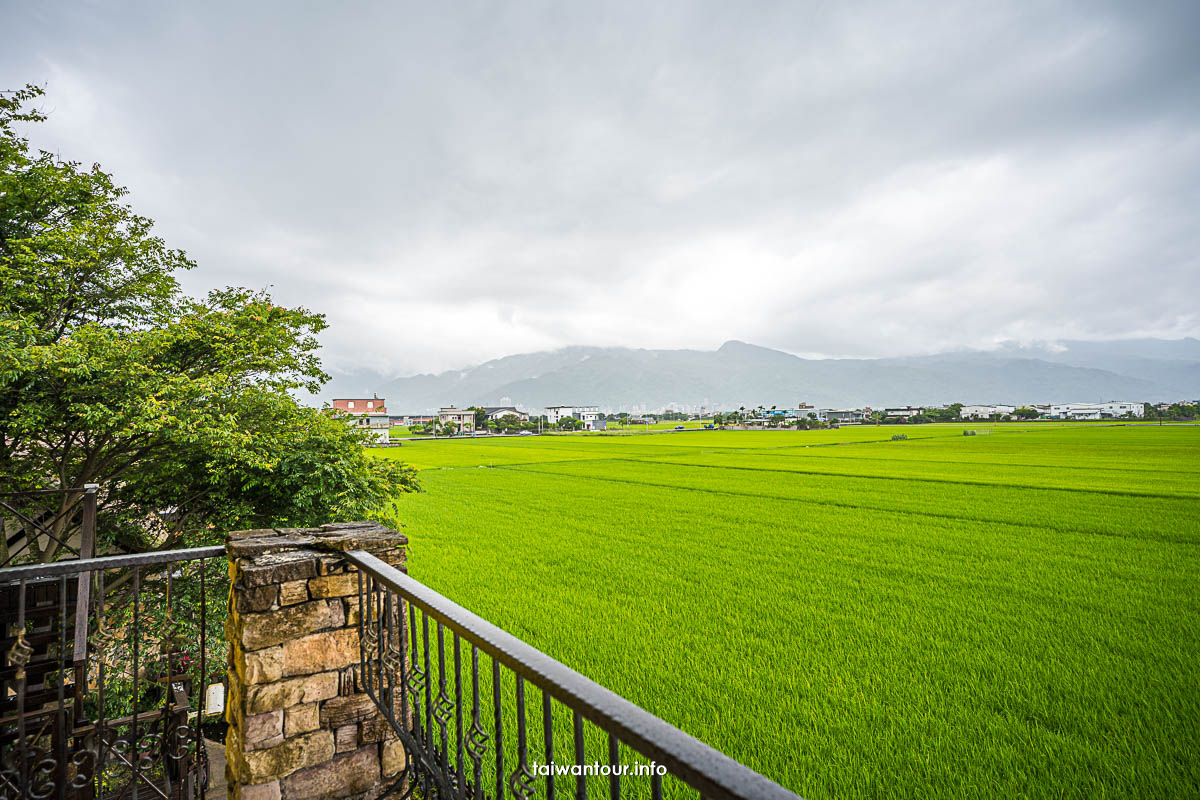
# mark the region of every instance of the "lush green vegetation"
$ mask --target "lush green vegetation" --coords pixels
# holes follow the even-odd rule
[[[889,441],[894,429],[869,426],[826,431],[734,432],[414,442],[380,455],[417,463],[426,492],[401,500],[412,543],[411,574],[600,682],[808,797],[1179,797],[1200,793],[1200,482],[1200,427],[1049,425],[978,426],[979,436],[963,437],[961,426],[912,426],[907,441]]]
[[[125,204],[126,191],[97,165],[88,168],[31,147],[23,132],[43,120],[39,88],[29,87],[0,94],[0,491],[67,488],[100,483],[98,532],[100,552],[166,549],[219,540],[224,530],[266,526],[299,526],[382,515],[398,493],[415,487],[413,474],[400,465],[367,458],[362,447],[369,435],[324,412],[299,405],[290,392],[302,388],[314,393],[327,379],[317,356],[317,335],[326,325],[323,317],[306,309],[279,307],[266,292],[230,287],[197,299],[183,294],[176,277],[194,263],[154,235],[153,223]],[[58,536],[27,535],[22,520],[0,519],[0,560],[55,561],[78,526],[80,495],[39,496],[25,517],[54,511]]]

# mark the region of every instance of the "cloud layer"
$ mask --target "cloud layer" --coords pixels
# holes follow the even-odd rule
[[[1200,102],[1200,5],[1194,3],[866,4],[809,3],[515,4],[121,3],[0,3],[0,16],[21,32],[0,55],[0,89],[35,81],[48,88],[50,121],[34,132],[35,143],[74,159],[100,162],[131,188],[135,206],[201,265],[184,283],[192,292],[223,284],[273,285],[278,299],[327,312],[326,357],[335,369],[367,367],[398,374],[446,369],[513,352],[580,344],[708,348],[733,337],[799,353],[893,355],[1021,341],[1200,335]]]

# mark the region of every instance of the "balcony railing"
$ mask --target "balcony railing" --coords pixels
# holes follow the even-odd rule
[[[510,794],[517,800],[530,800],[535,794],[550,800],[569,792],[578,800],[600,791],[612,799],[639,794],[630,778],[638,777],[637,786],[649,786],[649,800],[664,798],[664,779],[670,782],[668,797],[698,796],[715,800],[798,800],[792,792],[640,708],[437,593],[365,551],[349,551],[344,557],[359,569],[359,609],[360,668],[367,691],[400,738],[407,755],[407,768],[394,787],[397,792],[442,800],[501,800]],[[540,696],[540,714],[526,704],[529,686]],[[650,763],[630,758],[634,752]]]
[[[208,634],[211,623],[224,617],[225,591],[219,584],[227,573],[223,546],[83,559],[0,569],[0,650],[5,658],[0,677],[0,800],[35,798],[86,799],[205,797],[207,762],[202,728],[204,691],[212,674],[224,672],[224,642]]]

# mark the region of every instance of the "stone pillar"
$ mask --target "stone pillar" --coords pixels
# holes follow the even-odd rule
[[[226,632],[229,648],[226,756],[228,782],[231,800],[308,800],[312,798],[373,798],[404,768],[404,754],[392,730],[363,689],[359,673],[358,572],[336,553],[356,549],[364,550],[405,571],[407,539],[402,534],[371,523],[343,523],[308,529],[269,529],[232,532],[226,541],[232,579]]]

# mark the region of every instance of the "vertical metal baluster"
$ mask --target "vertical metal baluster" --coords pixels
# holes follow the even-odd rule
[[[576,790],[575,794],[576,800],[587,800],[587,781],[582,768],[585,756],[585,747],[582,715],[576,710],[573,715],[575,763],[581,767],[580,771],[576,779]]]
[[[503,751],[504,746],[502,714],[502,691],[500,663],[492,656],[492,676],[493,692],[496,778],[496,793],[493,800],[502,800],[505,796],[504,766]]]
[[[380,694],[379,701],[387,708],[392,708],[394,699],[394,680],[386,666],[385,656],[389,655],[390,625],[392,610],[393,594],[387,590],[381,597],[380,644],[381,665],[380,674]]]
[[[385,662],[384,658],[385,654],[386,639],[384,629],[384,616],[385,590],[383,586],[376,582],[374,586],[376,593],[374,605],[375,614],[376,648],[376,656],[378,673],[376,686],[377,698],[382,701],[385,688]]]
[[[364,621],[364,632],[369,631],[374,623],[374,607],[377,589],[372,576],[368,575],[366,579],[364,596],[361,602],[360,614]],[[367,693],[372,696],[377,696],[380,676],[378,673],[380,669],[375,653],[370,653],[370,644],[369,639],[365,641],[364,650],[367,663]]]
[[[484,741],[481,736],[479,688],[479,652],[476,646],[472,644],[472,723],[469,736],[472,744],[470,750],[474,766],[473,772],[474,800],[483,800],[482,779],[482,758]]]
[[[170,775],[171,761],[168,753],[173,746],[173,732],[170,728],[172,721],[170,712],[173,698],[171,683],[172,672],[171,657],[172,620],[171,599],[173,586],[172,565],[169,561],[165,566],[166,576],[165,617],[164,623],[167,646],[165,653],[160,642],[160,657],[166,661],[166,682],[163,693],[163,710],[162,725],[163,737],[160,743],[160,759],[163,765],[163,774],[168,796],[172,794]]]
[[[608,742],[609,765],[613,768],[610,775],[610,796],[611,800],[619,800],[620,796],[620,777],[618,770],[620,760],[619,749],[619,741],[615,735],[609,733]]]
[[[209,766],[203,737],[202,720],[207,706],[207,683],[208,679],[206,657],[207,598],[206,585],[207,560],[199,560],[200,574],[201,603],[200,614],[200,640],[197,713],[196,752],[197,767],[202,765],[204,769],[204,780],[200,782],[200,800],[205,800],[207,788]],[[225,703],[229,703],[229,698],[225,697]]]
[[[139,700],[138,679],[140,660],[140,586],[141,576],[140,567],[134,566],[133,585],[134,600],[131,633],[133,640],[132,646],[133,658],[132,683],[133,704],[132,723],[132,753],[134,768],[134,775],[132,785],[132,794],[133,800],[137,800],[140,780],[140,752],[138,714],[138,704]]]
[[[430,647],[429,615],[422,610],[423,630],[423,659],[425,674],[424,688],[425,712],[425,728],[426,752],[429,757],[430,762],[434,762],[434,743],[432,729],[432,677],[429,651]]]
[[[410,731],[408,710],[409,706],[408,692],[409,668],[408,628],[405,609],[406,605],[411,606],[400,596],[398,611],[398,634],[400,658],[399,666],[400,670],[399,682],[401,691],[401,700],[398,720],[400,728]]]
[[[67,575],[60,577],[59,588],[60,618],[60,640],[58,656],[56,730],[56,783],[60,800],[65,800],[67,767],[66,738],[65,696],[64,675],[66,667],[67,625]]]
[[[552,699],[548,692],[543,689],[542,693],[543,701],[543,721],[545,752],[545,764],[549,770],[546,781],[546,800],[555,800],[554,756],[552,727],[553,723],[552,710]]]
[[[20,769],[20,788],[24,797],[32,796],[29,772],[29,750],[26,739],[25,706],[26,671],[24,663],[18,663],[15,675],[17,698],[17,717],[18,739],[16,744]],[[26,579],[22,578],[19,586],[17,642],[25,642],[26,595],[27,585]]]
[[[409,669],[413,671],[414,676],[419,675],[421,668],[418,641],[416,637],[416,606],[412,603],[408,603],[408,626],[409,646],[408,651]],[[425,733],[421,726],[421,699],[420,684],[413,687],[413,738],[419,743],[425,740]]]
[[[97,570],[97,619],[98,639],[106,645],[101,649],[98,667],[98,698],[97,755],[92,783],[98,792],[98,800],[103,800],[105,783],[103,777],[108,746],[107,742],[105,700],[106,661],[108,653],[107,630],[104,622],[105,574],[103,570]]]
[[[357,625],[358,630],[360,675],[363,682],[363,687],[369,696],[371,683],[366,663],[366,645],[364,617],[365,618],[364,576],[362,570],[357,570],[359,618]]]
[[[518,777],[527,771],[528,761],[526,726],[525,695],[524,679],[518,674],[516,678],[516,702],[518,745],[517,757],[518,761],[517,768],[513,773],[511,786],[514,796],[522,799],[522,794],[517,791]]]
[[[460,797],[465,797],[463,722],[460,637],[455,632],[453,642],[456,720],[457,770],[458,793]]]
[[[419,678],[412,692],[413,711],[412,722],[415,743],[423,749],[423,755],[428,756],[428,749],[426,745],[426,732],[423,727],[421,703],[421,691],[422,685],[420,681],[428,677],[421,672],[419,649],[418,628],[416,620],[416,607],[410,602],[409,607],[409,631],[411,639],[410,656],[410,671]],[[428,779],[421,759],[417,759],[413,766],[422,789],[427,789]]]
[[[435,715],[440,729],[441,759],[440,757],[442,776],[447,781],[451,777],[450,757],[448,743],[448,731],[449,711],[446,707],[449,701],[446,691],[447,687],[444,644],[444,629],[442,624],[439,620],[436,629],[436,637],[438,649],[439,686],[436,700],[437,704],[437,711]]]

